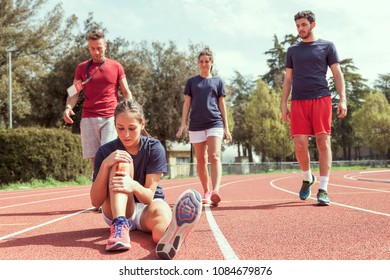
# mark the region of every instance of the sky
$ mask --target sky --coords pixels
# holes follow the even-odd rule
[[[390,10],[386,0],[274,0],[165,0],[48,0],[46,7],[49,8],[61,2],[66,18],[74,14],[78,17],[80,31],[83,29],[83,23],[89,12],[93,12],[95,21],[101,23],[108,31],[107,38],[110,40],[121,37],[131,42],[154,41],[165,43],[172,41],[182,50],[187,50],[189,43],[208,45],[214,53],[215,59],[214,66],[221,78],[225,80],[231,79],[236,71],[247,77],[255,78],[269,71],[266,61],[269,57],[264,53],[272,48],[274,34],[282,41],[287,34],[296,34],[294,16],[298,11],[310,9],[315,13],[317,25],[314,31],[317,37],[331,41],[336,45],[340,59],[352,58],[359,74],[366,79],[369,86],[373,85],[379,74],[390,74],[390,55],[389,51],[390,41],[389,31],[390,25]]]

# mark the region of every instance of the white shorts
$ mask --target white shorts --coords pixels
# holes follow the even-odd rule
[[[114,117],[106,118],[96,117],[98,118],[82,118],[80,124],[80,133],[81,137],[83,158],[86,159],[95,157],[96,153],[100,146],[117,138],[117,135],[114,122]]]
[[[199,143],[207,141],[207,137],[214,136],[218,137],[222,139],[223,139],[224,133],[224,129],[222,128],[210,128],[210,129],[198,131],[189,131],[190,144],[191,143]]]
[[[137,202],[135,206],[135,209],[133,215],[129,218],[128,219],[130,226],[130,231],[138,230],[146,232],[148,232],[148,231],[142,228],[141,225],[140,219],[142,214],[148,205],[143,203]],[[107,225],[111,226],[112,222],[104,213],[102,208],[102,215],[104,220],[107,224]],[[157,199],[153,199],[153,201],[158,200],[164,200],[160,198],[155,198]]]

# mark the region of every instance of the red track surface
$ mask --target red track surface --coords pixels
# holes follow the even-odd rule
[[[180,260],[217,260],[230,259],[255,260],[390,260],[390,169],[373,172],[361,171],[332,171],[329,189],[332,204],[328,207],[318,207],[315,199],[300,201],[297,194],[301,184],[301,175],[292,173],[231,176],[223,176],[221,194],[223,199],[219,207],[204,207],[201,219],[189,236],[175,259]],[[157,259],[155,247],[150,234],[139,232],[131,232],[132,247],[129,251],[117,253],[105,252],[105,245],[109,230],[99,213],[90,211],[89,186],[5,192],[0,192],[0,260],[100,260]],[[202,191],[197,178],[185,179],[166,180],[162,182],[168,203],[172,204],[180,193],[186,189],[193,188]],[[315,198],[318,187],[318,183],[312,188],[312,198]]]

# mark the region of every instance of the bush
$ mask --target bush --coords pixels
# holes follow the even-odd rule
[[[32,178],[44,180],[50,177],[57,180],[62,181],[74,180],[78,176],[87,174],[85,172],[92,172],[89,161],[82,159],[81,143],[80,136],[65,129],[24,128],[23,128],[15,129],[0,129],[0,185],[16,182],[29,182]]]

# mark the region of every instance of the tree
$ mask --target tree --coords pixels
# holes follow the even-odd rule
[[[389,103],[390,103],[390,73],[386,74],[379,74],[379,77],[375,82],[374,88],[379,91],[383,93],[386,98]]]
[[[31,125],[31,115],[39,114],[38,110],[31,103],[32,100],[40,100],[44,94],[44,87],[41,80],[48,75],[53,68],[54,63],[57,57],[67,49],[71,31],[76,21],[74,16],[70,17],[63,25],[63,11],[61,5],[57,5],[41,19],[36,16],[46,1],[44,0],[20,0],[16,1],[6,0],[0,0],[0,76],[2,88],[7,88],[8,81],[7,72],[7,52],[12,50],[13,99],[13,118],[15,126],[22,125]],[[6,91],[0,91],[1,111],[0,123],[8,121],[8,104],[6,104],[7,96]]]
[[[283,89],[282,88],[285,72],[286,52],[285,45],[289,46],[296,43],[298,40],[299,36],[295,36],[291,34],[285,36],[284,42],[280,42],[276,35],[274,35],[274,47],[268,51],[265,52],[266,55],[270,55],[272,58],[267,59],[267,63],[270,69],[266,74],[262,76],[262,80],[263,80],[271,87],[276,91],[279,92]]]
[[[261,154],[263,160],[270,158],[281,160],[295,151],[290,137],[288,125],[282,121],[281,117],[280,104],[281,94],[269,89],[264,81],[258,81],[256,90],[251,94],[249,104],[245,113],[245,124],[246,130],[252,131],[252,138],[250,139],[256,153]]]
[[[389,143],[390,135],[390,107],[389,103],[383,94],[377,92],[369,94],[368,95],[364,104],[362,107],[354,112],[352,118],[352,124],[357,137],[361,139],[364,144],[376,151],[381,155],[385,155],[387,152],[387,157],[390,158],[390,141]]]
[[[150,46],[145,42],[139,45],[135,51],[138,56],[138,61],[141,61],[145,67],[145,75],[141,86],[142,90],[145,94],[143,98],[137,98],[144,108],[148,131],[155,137],[159,139],[165,148],[167,147],[167,140],[176,141],[176,133],[180,125],[182,111],[184,86],[187,79],[197,73],[197,65],[195,61],[189,58],[194,57],[193,53],[188,54],[183,51],[179,51],[173,41],[166,44],[158,42],[152,42]],[[190,46],[190,52],[194,52],[197,48],[194,46]]]
[[[251,131],[245,129],[245,111],[248,105],[249,101],[249,97],[251,93],[254,89],[255,84],[250,77],[245,77],[241,75],[238,71],[235,71],[235,76],[228,87],[227,87],[230,93],[233,112],[232,115],[235,127],[231,128],[233,139],[233,143],[237,144],[238,153],[238,157],[241,157],[241,152],[240,148],[243,147],[243,156],[248,156],[249,161],[253,163],[252,149],[249,140],[252,136],[251,135]]]
[[[353,59],[345,59],[340,62],[340,66],[344,76],[347,97],[348,115],[342,119],[339,119],[335,113],[339,99],[335,86],[333,78],[329,78],[329,86],[332,97],[333,106],[332,133],[332,148],[334,155],[341,148],[343,152],[343,160],[352,160],[352,148],[358,149],[356,150],[355,155],[359,154],[359,143],[354,134],[351,123],[351,117],[353,113],[361,107],[364,96],[369,90],[368,86],[365,85],[366,80],[362,78],[361,74],[356,73],[357,69],[353,62]]]

